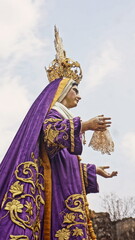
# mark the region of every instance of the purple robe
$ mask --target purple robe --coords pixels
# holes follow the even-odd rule
[[[81,128],[81,122],[79,116],[72,119],[64,119],[57,111],[52,109],[48,114],[44,122],[43,126],[45,147],[50,160],[52,173],[52,197],[51,236],[51,240],[78,239],[87,239],[87,226],[85,208],[85,198],[84,200],[82,181],[80,168],[82,168],[83,180],[85,184],[85,189],[87,193],[94,193],[98,192],[98,186],[96,178],[96,170],[95,165],[87,164],[80,164],[77,155],[80,155],[82,151],[82,143],[80,130]]]
[[[3,160],[0,165],[0,177],[1,175],[0,184],[0,240],[44,240],[44,206],[45,202],[44,191],[44,170],[42,162],[40,158],[39,139],[40,134],[43,124],[44,119],[49,109],[61,80],[62,79],[56,79],[55,81],[49,84],[42,92],[35,101],[28,112],[20,127],[7,152]]]
[[[44,148],[47,151],[51,165],[52,177],[52,202],[51,211],[52,215],[51,224],[51,240],[56,239],[60,240],[77,239],[85,239],[87,228],[85,218],[85,211],[83,191],[83,183],[85,183],[86,192],[98,192],[98,187],[96,181],[96,175],[95,166],[82,164],[81,167],[76,155],[81,154],[82,148],[80,129],[81,126],[79,117],[72,120],[63,120],[61,116],[56,111],[52,110],[48,113],[48,111],[61,81],[61,79],[57,79],[48,85],[35,101],[27,114],[18,131],[1,164],[0,169],[1,180],[0,183],[0,240],[46,240],[46,236],[44,234],[44,219],[46,219],[44,212],[44,205],[46,205],[46,191],[44,194],[44,185],[47,185],[44,181],[44,164],[41,158],[40,149],[40,140],[44,129]],[[49,118],[58,119],[55,123],[49,122],[46,120]]]

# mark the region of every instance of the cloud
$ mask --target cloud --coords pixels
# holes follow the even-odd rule
[[[130,161],[135,162],[135,132],[130,132],[126,134],[123,138],[121,145],[121,149],[124,154],[128,157],[128,161],[129,159]]]
[[[30,105],[29,95],[31,95],[23,84],[23,71],[25,67],[29,58],[34,59],[34,56],[38,57],[42,55],[43,50],[46,45],[46,41],[39,36],[39,25],[42,18],[41,10],[47,0],[6,0],[4,1],[0,1],[0,37],[1,41],[0,48],[0,108],[1,115],[0,124],[0,158],[2,158],[10,143],[18,128],[28,109]],[[19,72],[18,68],[21,61],[22,70]],[[44,20],[46,20],[45,12],[48,10],[44,10]],[[18,72],[22,75],[22,77],[20,77]],[[30,78],[31,81],[31,75]]]
[[[0,6],[0,30],[1,28],[0,35],[1,42],[0,47],[0,57],[2,58],[6,58],[10,56],[19,48],[19,45],[22,46],[22,41],[24,46],[24,41],[29,42],[29,46],[31,50],[31,44],[39,42],[40,43],[39,39],[38,39],[34,33],[34,31],[37,26],[38,22],[40,18],[39,10],[41,6],[42,1],[20,0],[4,0],[6,1],[1,1]],[[29,52],[29,48],[27,48],[28,53]],[[26,53],[26,49],[24,48],[24,49]]]
[[[0,84],[0,110],[1,114],[0,127],[0,134],[1,138],[0,143],[1,147],[0,152],[0,158],[2,158],[12,139],[20,124],[28,109],[30,105],[30,102],[27,96],[28,96],[27,90],[26,90],[24,86],[19,83],[20,79],[19,76],[17,79],[17,77],[12,79],[9,77],[4,78],[4,83]]]
[[[0,1],[0,37],[1,41],[0,48],[0,61],[5,61],[8,66],[8,70],[14,68],[22,58],[27,59],[27,57],[32,57],[36,55],[41,53],[43,49],[46,45],[46,42],[41,39],[38,34],[38,27],[40,23],[42,14],[41,13],[41,6],[47,1],[39,0],[15,0],[9,1],[11,0]],[[47,18],[44,16],[44,20]]]
[[[108,42],[106,42],[106,44],[104,44],[103,48],[100,52],[99,56],[95,56],[95,57],[90,64],[90,66],[86,75],[85,78],[87,82],[87,84],[86,82],[87,88],[92,88],[102,84],[108,74],[113,72],[113,71],[117,70],[120,65],[120,56],[113,44],[114,43]]]

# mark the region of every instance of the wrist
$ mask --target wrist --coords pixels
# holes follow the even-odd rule
[[[99,167],[96,167],[96,174],[99,174],[100,170]]]
[[[87,121],[83,122],[81,124],[81,129],[82,133],[89,130],[88,123]]]

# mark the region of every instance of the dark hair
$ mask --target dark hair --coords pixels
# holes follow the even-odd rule
[[[74,86],[78,86],[78,85],[75,81],[72,85],[72,88]]]

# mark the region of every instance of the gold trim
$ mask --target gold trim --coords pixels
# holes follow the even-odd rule
[[[67,84],[71,79],[69,78],[64,78],[64,80],[63,78],[61,82],[60,82],[56,92],[53,100],[50,108],[51,109],[54,105],[62,93],[64,88],[65,88]]]
[[[71,145],[71,152],[74,152],[75,145],[74,140],[74,124],[73,119],[68,120],[70,121],[70,126],[71,130],[70,131]]]
[[[87,226],[88,226],[87,230],[88,232],[88,236],[90,236],[90,240],[97,240],[96,233],[95,235],[91,219],[90,218],[89,205],[87,200],[85,186],[83,176],[83,172],[82,165],[79,160],[80,168],[80,172],[82,183],[83,194],[85,203],[85,210],[87,221]]]
[[[50,240],[51,238],[51,216],[52,200],[52,188],[51,171],[51,167],[49,159],[47,153],[46,153],[43,141],[41,141],[41,157],[43,161],[44,171],[45,187],[45,204],[44,221],[44,239],[46,240]]]
[[[51,167],[49,159],[47,154],[44,148],[44,144],[42,141],[41,146],[41,157],[43,160],[44,171],[45,185],[45,198],[46,202],[45,207],[45,212],[44,217],[45,215],[44,222],[44,236],[45,240],[50,240],[51,238],[51,218],[52,200],[52,192]],[[69,78],[65,78],[61,80],[58,87],[52,102],[50,108],[51,109],[58,99],[62,92],[65,87],[70,80]]]
[[[88,187],[88,182],[87,169],[87,164],[83,164],[83,172],[84,178],[85,186]]]

